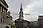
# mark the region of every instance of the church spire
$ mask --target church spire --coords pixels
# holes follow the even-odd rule
[[[22,2],[21,5],[20,11],[23,11],[22,6]]]
[[[19,14],[19,19],[23,19],[23,14],[22,3],[21,6]]]

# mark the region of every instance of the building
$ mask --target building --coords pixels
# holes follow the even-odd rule
[[[43,16],[39,16],[38,20],[39,26],[39,28],[43,28]]]
[[[0,28],[10,28],[10,27],[9,23],[10,25],[9,19],[12,20],[12,16],[10,16],[10,13],[6,11],[8,11],[7,7],[8,9],[8,6],[6,2],[4,1],[6,0],[0,0]]]
[[[12,16],[10,16],[10,11],[8,11],[7,14],[8,23],[11,24],[12,18]]]
[[[19,18],[16,20],[15,21],[15,27],[18,28],[29,28],[30,26],[29,27],[30,22],[23,19],[23,14],[22,3],[21,6],[19,14]]]
[[[34,22],[30,22],[30,28],[39,28],[39,26],[38,21],[32,21]]]

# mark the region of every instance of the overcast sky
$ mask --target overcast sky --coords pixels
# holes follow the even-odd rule
[[[23,9],[24,14],[31,14],[29,15],[24,15],[24,20],[33,21],[37,21],[38,17],[38,15],[43,14],[43,0],[6,0],[7,3],[9,7],[8,10],[10,11],[12,16],[13,16],[13,20],[14,20],[18,19],[18,15],[14,15],[17,14],[18,14],[18,11],[19,13],[21,3],[22,3]]]

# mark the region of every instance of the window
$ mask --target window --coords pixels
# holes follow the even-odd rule
[[[3,14],[4,12],[4,7],[3,9]]]
[[[5,12],[6,15],[6,10],[4,10]]]
[[[3,23],[4,21],[4,16],[3,18]]]
[[[1,23],[5,22],[4,21],[4,18],[1,18]]]
[[[1,5],[1,12],[5,11],[4,10],[4,9]]]
[[[1,7],[1,13],[2,11],[2,5]]]
[[[2,17],[1,19],[1,24],[2,22]]]
[[[3,11],[3,6],[2,8],[2,13]]]

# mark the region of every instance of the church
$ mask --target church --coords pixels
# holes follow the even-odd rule
[[[30,28],[29,24],[30,26],[30,22],[26,20],[23,19],[23,14],[22,3],[21,6],[19,14],[19,18],[16,20],[15,21],[15,27],[18,28]]]

